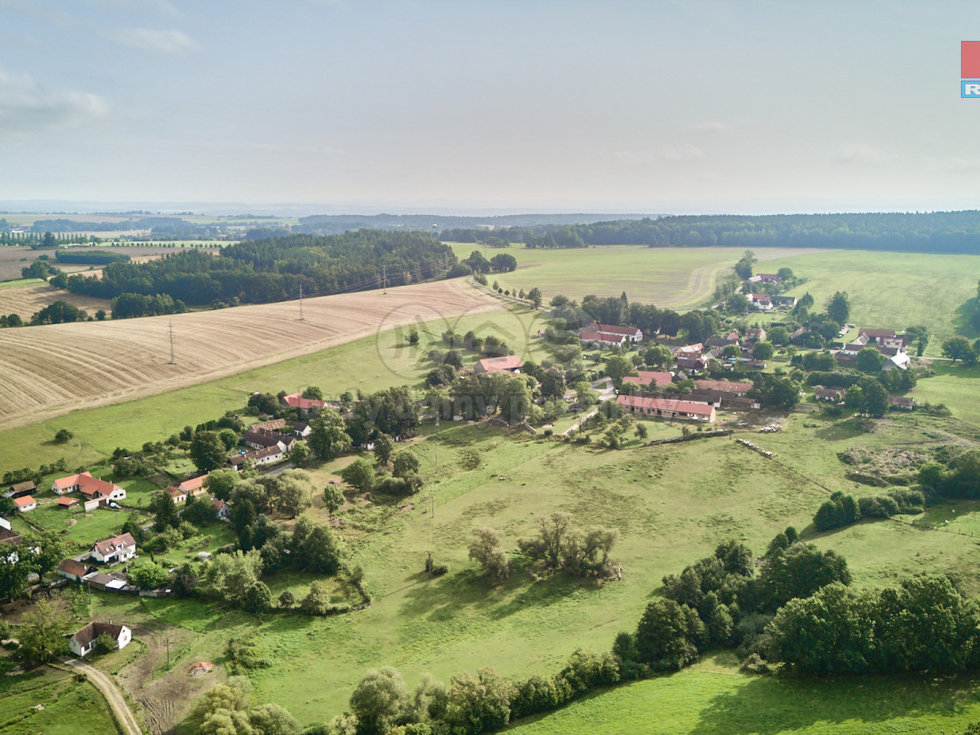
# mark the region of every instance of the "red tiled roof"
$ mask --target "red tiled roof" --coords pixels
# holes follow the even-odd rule
[[[484,372],[490,372],[520,369],[523,365],[523,360],[518,356],[512,354],[507,356],[497,357],[481,359],[476,365]]]
[[[78,500],[76,498],[68,496],[59,497],[57,503],[59,506],[70,507],[78,504]]]
[[[645,371],[638,371],[638,376],[625,376],[622,381],[642,386],[646,386],[653,382],[659,387],[664,387],[671,384],[672,380],[672,376],[667,372]]]
[[[54,486],[63,491],[69,488],[78,485],[83,494],[91,496],[100,493],[106,496],[110,496],[118,486],[111,483],[94,477],[88,472],[84,472],[76,475],[68,476],[54,480]]]
[[[637,327],[626,327],[622,326],[592,323],[583,328],[586,331],[599,333],[620,335],[633,337],[638,333],[642,335],[642,331]]]
[[[713,406],[688,401],[659,398],[651,398],[627,395],[620,395],[617,399],[618,405],[654,410],[710,416],[716,411]]]
[[[181,496],[186,496],[186,493],[176,487],[172,486],[168,486],[165,491],[173,498]]]
[[[180,482],[179,489],[184,492],[190,492],[202,488],[209,475],[201,475],[201,476]]]
[[[17,507],[25,507],[36,504],[36,500],[30,495],[20,497],[12,499]]]
[[[315,407],[322,408],[327,405],[326,402],[318,399],[311,399],[303,397],[301,393],[296,393],[284,396],[282,400],[288,405],[294,408],[298,408],[306,410]]]
[[[103,556],[107,555],[117,548],[136,547],[136,542],[130,533],[124,533],[124,534],[95,543],[96,550]]]

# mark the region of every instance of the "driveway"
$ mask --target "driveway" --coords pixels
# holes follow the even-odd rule
[[[67,659],[63,661],[69,667],[87,675],[89,681],[99,689],[109,704],[116,720],[125,735],[143,735],[143,732],[122,694],[110,677],[97,669],[78,660]]]

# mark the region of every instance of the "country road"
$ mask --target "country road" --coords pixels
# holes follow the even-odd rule
[[[70,667],[87,675],[89,681],[99,689],[109,704],[114,716],[124,735],[143,735],[143,732],[122,694],[110,677],[102,672],[80,661],[67,659],[63,662]]]

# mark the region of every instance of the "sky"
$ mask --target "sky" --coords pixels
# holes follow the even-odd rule
[[[512,211],[679,212],[924,211],[980,207],[980,100],[961,100],[960,41],[980,39],[980,2],[732,0],[592,0],[276,0],[0,0],[0,202],[36,201],[210,205],[331,212],[416,211],[471,213]]]

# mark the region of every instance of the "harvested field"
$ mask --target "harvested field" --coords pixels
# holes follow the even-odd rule
[[[381,331],[440,318],[501,309],[501,303],[458,279],[389,289],[386,293],[369,291],[307,299],[303,303],[303,321],[297,301],[140,319],[53,325],[0,331],[0,428],[11,428],[82,408],[133,399],[213,379],[323,349]],[[170,364],[170,323],[173,327],[176,364]]]
[[[39,282],[16,287],[0,289],[0,314],[18,314],[24,321],[28,321],[33,314],[56,301],[60,300],[87,311],[91,317],[100,309],[110,312],[110,301],[72,293],[47,284]]]

